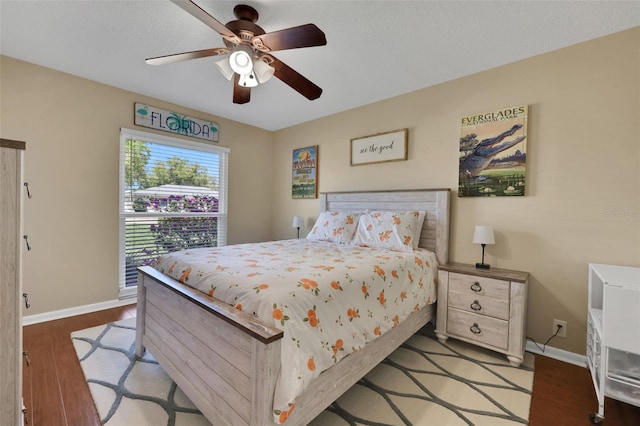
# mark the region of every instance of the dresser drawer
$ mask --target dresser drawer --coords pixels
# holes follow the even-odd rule
[[[448,297],[448,306],[472,313],[484,315],[505,320],[509,319],[509,298],[498,299],[477,294],[468,291],[464,292],[450,291]]]
[[[510,294],[509,295],[510,282],[501,280],[456,273],[449,273],[449,291],[472,294],[504,300],[509,300]]]
[[[509,330],[508,321],[493,318],[463,311],[453,308],[449,308],[447,314],[447,333],[455,337],[456,336],[505,350],[508,348],[508,334]]]

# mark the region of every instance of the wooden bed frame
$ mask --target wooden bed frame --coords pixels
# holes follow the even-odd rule
[[[273,425],[273,395],[280,368],[282,331],[261,322],[254,317],[182,284],[150,267],[140,267],[138,280],[136,355],[140,357],[146,348],[191,400],[214,425]],[[295,408],[286,422],[287,425],[304,425],[308,423],[405,341],[414,334],[435,316],[435,303],[411,314],[399,325],[322,373],[297,399]],[[435,251],[439,263],[446,263],[448,259],[449,217],[450,190],[446,189],[431,190],[409,190],[321,193],[320,198],[322,210],[362,211],[367,210],[427,210],[419,246]]]

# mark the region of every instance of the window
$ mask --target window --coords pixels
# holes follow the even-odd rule
[[[227,170],[229,149],[196,142],[121,128],[120,148],[120,297],[135,295],[137,284],[137,266],[153,264],[160,255],[182,249],[210,246],[221,246],[226,244],[227,198]]]

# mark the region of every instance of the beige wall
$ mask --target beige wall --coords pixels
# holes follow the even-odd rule
[[[593,262],[640,266],[640,146],[638,132],[640,121],[640,28],[602,38],[276,132],[274,152],[274,184],[273,235],[275,239],[295,237],[290,221],[293,215],[305,216],[306,226],[300,233],[307,233],[319,211],[318,200],[291,200],[291,149],[319,144],[319,191],[413,188],[453,188],[451,260],[472,263],[480,260],[481,248],[471,243],[474,224],[492,224],[496,231],[496,245],[487,247],[488,263],[497,267],[530,271],[527,335],[542,343],[551,335],[553,318],[568,321],[567,339],[556,338],[550,345],[577,353],[585,353],[587,286],[587,264]],[[458,147],[461,117],[522,104],[529,104],[527,196],[489,199],[457,197]],[[409,157],[408,161],[349,167],[349,145],[352,138],[405,127],[409,129]]]
[[[144,131],[154,131],[133,125],[133,102],[141,102],[201,118],[215,120],[220,126],[220,145],[231,148],[229,160],[229,198],[228,243],[235,243],[267,240],[270,236],[271,193],[254,182],[269,182],[272,178],[271,162],[273,133],[178,106],[6,57],[0,56],[1,83],[0,102],[0,137],[26,141],[25,164],[25,180],[29,182],[33,198],[24,202],[24,230],[29,236],[33,249],[23,254],[23,289],[30,294],[31,309],[25,313],[31,315],[118,299],[118,204],[119,132],[121,127],[134,128]]]

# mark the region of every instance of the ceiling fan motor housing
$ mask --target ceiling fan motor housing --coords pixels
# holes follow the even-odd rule
[[[259,15],[257,11],[251,6],[242,4],[238,4],[233,8],[234,16],[239,20],[243,20],[255,23],[258,19]]]

